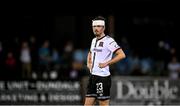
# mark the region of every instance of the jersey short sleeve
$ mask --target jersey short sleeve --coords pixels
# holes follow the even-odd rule
[[[121,48],[113,38],[109,38],[108,40],[107,47],[111,52],[115,52],[117,50]]]

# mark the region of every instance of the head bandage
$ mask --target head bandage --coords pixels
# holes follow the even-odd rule
[[[92,22],[92,26],[98,26],[96,25],[105,26],[105,21],[101,20],[95,20]]]

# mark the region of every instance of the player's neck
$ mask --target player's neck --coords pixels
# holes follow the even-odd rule
[[[106,35],[103,33],[101,35],[96,37],[98,39],[100,39]]]

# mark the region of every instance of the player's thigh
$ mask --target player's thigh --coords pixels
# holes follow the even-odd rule
[[[109,99],[105,100],[99,100],[99,105],[102,106],[108,106],[110,101]]]
[[[84,106],[85,104],[85,106],[94,105],[95,101],[96,98],[94,97],[86,97],[85,100]]]

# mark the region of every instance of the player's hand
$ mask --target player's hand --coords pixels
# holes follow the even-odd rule
[[[99,68],[103,68],[109,65],[107,64],[109,63],[99,63]]]

